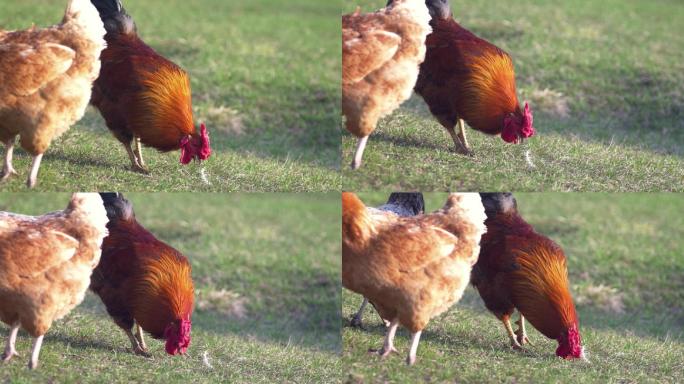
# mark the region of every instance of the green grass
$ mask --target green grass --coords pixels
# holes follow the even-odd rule
[[[416,95],[390,116],[382,120],[370,138],[362,168],[355,172],[349,168],[357,140],[343,128],[343,186],[349,190],[371,190],[379,188],[430,190],[598,191],[684,191],[684,36],[676,32],[684,20],[684,4],[678,1],[611,0],[605,1],[576,0],[560,2],[546,0],[507,2],[451,0],[455,18],[469,29],[511,53],[516,67],[518,92],[522,100],[529,100],[534,113],[537,135],[528,142],[536,169],[528,170],[524,158],[525,147],[511,145],[468,128],[467,133],[476,156],[471,158],[456,154],[448,133],[430,114],[422,99]],[[359,4],[365,12],[380,8],[387,2],[379,0],[343,0],[343,13],[352,12]]]
[[[383,361],[367,353],[368,348],[378,348],[382,343],[384,328],[371,308],[365,314],[366,330],[343,328],[343,363],[348,382],[358,383],[381,382],[532,382],[537,383],[556,382],[595,383],[678,382],[684,374],[684,257],[684,220],[681,214],[684,209],[684,197],[676,194],[516,194],[522,215],[538,230],[559,243],[567,253],[571,287],[580,318],[580,329],[591,363],[564,361],[555,357],[556,342],[547,339],[531,327],[527,329],[534,344],[527,355],[510,349],[504,327],[484,306],[476,291],[470,286],[461,301],[444,314],[431,321],[422,335],[415,367],[406,367],[404,361],[408,346],[408,332],[400,328],[395,342],[400,353]],[[343,290],[343,316],[346,323],[361,302],[360,296]],[[426,194],[426,210],[431,211],[439,208],[445,201],[446,194]],[[386,194],[360,194],[367,204],[378,205],[385,201]]]
[[[46,153],[39,176],[38,191],[103,190],[154,191],[339,191],[340,134],[339,129],[340,79],[339,5],[333,2],[294,0],[285,5],[276,0],[233,1],[213,0],[132,1],[124,1],[124,5],[137,22],[140,35],[152,47],[187,70],[191,76],[196,121],[206,121],[212,139],[213,155],[204,165],[211,185],[203,184],[197,164],[185,167],[179,164],[179,152],[160,154],[152,149],[145,149],[143,155],[153,173],[146,176],[129,171],[130,162],[122,145],[110,134],[98,112],[90,107],[85,118],[52,144]],[[32,25],[47,26],[61,21],[66,0],[8,0],[0,3],[0,29],[23,29]],[[0,188],[10,191],[22,191],[30,165],[30,157],[20,149],[15,159],[15,167],[20,175]]]
[[[32,373],[26,368],[31,342],[26,333],[20,332],[17,349],[23,355],[0,368],[0,382],[24,383],[37,382],[140,382],[197,383],[238,382],[252,383],[303,382],[332,382],[340,378],[340,251],[339,193],[301,195],[221,194],[131,194],[127,196],[134,205],[138,220],[157,236],[183,252],[191,260],[197,293],[191,345],[187,357],[171,357],[165,354],[163,342],[147,339],[153,358],[147,359],[130,354],[128,339],[107,315],[99,299],[90,292],[84,302],[61,321],[57,321],[46,335],[38,370]],[[32,215],[63,208],[68,200],[66,194],[2,194],[0,198],[0,209]],[[219,300],[207,300],[208,294],[222,291],[230,292]],[[201,358],[207,352],[214,369],[205,367]],[[2,323],[0,330],[3,346],[8,328]]]

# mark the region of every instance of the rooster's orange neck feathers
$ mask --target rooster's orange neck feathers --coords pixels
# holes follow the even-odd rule
[[[191,107],[191,90],[189,78],[183,70],[173,65],[165,65],[157,68],[153,71],[141,71],[142,83],[147,87],[140,95],[140,100],[145,106],[146,113],[141,115],[141,123],[167,130],[173,127],[179,132],[179,138],[189,135],[194,135],[196,130],[194,125],[193,114]]]
[[[507,55],[495,50],[485,50],[479,55],[473,55],[469,56],[473,70],[472,75],[466,82],[465,87],[467,93],[470,97],[464,99],[467,110],[472,111],[473,116],[483,116],[502,115],[519,112],[520,109],[516,93],[515,80],[515,75],[511,58]]]
[[[136,307],[142,312],[137,314],[135,319],[143,323],[147,320],[158,319],[160,314],[156,310],[159,306],[160,301],[164,303],[168,311],[167,316],[172,317],[167,321],[180,320],[189,320],[193,308],[194,298],[194,289],[191,277],[191,268],[187,261],[180,258],[171,252],[164,252],[159,258],[142,260],[140,267],[140,281],[136,287]]]

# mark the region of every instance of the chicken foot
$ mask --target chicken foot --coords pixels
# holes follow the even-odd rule
[[[369,136],[365,136],[367,137],[360,138],[358,141],[357,147],[353,161],[351,167],[354,170],[358,169],[361,165],[362,163],[362,159],[365,148],[368,141]]]
[[[10,361],[13,356],[20,356],[15,349],[15,345],[20,325],[19,322],[11,327],[10,331],[5,348],[4,352],[2,355],[1,360],[5,362]]]
[[[124,146],[130,159],[131,163],[132,163],[131,168],[133,171],[138,172],[145,174],[149,174],[148,170],[144,168],[144,166],[140,164],[138,158],[131,147],[131,143],[126,143],[128,144],[124,144]]]
[[[379,354],[382,358],[386,358],[388,356],[392,353],[398,353],[393,344],[394,338],[399,325],[399,318],[392,320],[386,334],[383,346],[380,350],[370,349],[369,352]]]
[[[15,138],[12,138],[5,142],[6,147],[6,151],[4,164],[3,168],[2,177],[0,181],[4,181],[11,177],[12,175],[16,175],[17,173],[13,167],[12,164],[13,155],[13,151],[15,143]]]
[[[365,308],[368,303],[368,299],[364,297],[364,299],[360,307],[356,313],[352,318],[350,324],[353,327],[358,327],[363,329],[362,319]]]
[[[456,134],[454,127],[446,128],[452,138],[457,152],[465,155],[472,156],[473,152],[470,147],[466,138],[465,125],[464,120],[459,119],[457,124],[459,128],[459,132],[460,133]]]
[[[520,314],[520,318],[516,323],[518,326],[518,328],[515,332],[516,338],[519,344],[522,345],[528,344],[533,345],[530,341],[527,335],[525,328],[525,322],[524,318],[522,314]]]
[[[147,352],[149,350],[148,349],[144,340],[144,336],[142,327],[136,322],[136,338],[139,343],[139,344],[143,351]]]
[[[501,320],[503,323],[510,339],[512,348],[516,350],[523,350],[523,349],[520,343],[519,343],[515,333],[512,328],[510,320],[510,316],[506,315]]]
[[[37,368],[38,366],[39,360],[38,362],[41,347],[43,341],[44,335],[39,335],[34,341],[31,356],[31,360],[30,360],[28,365],[29,369],[33,370]]]
[[[131,342],[132,347],[133,351],[136,355],[140,355],[145,357],[149,357],[151,356],[147,351],[147,350],[144,346],[143,348],[144,342],[143,340],[142,346],[140,342],[136,337],[131,331],[130,329],[125,330],[125,331]]]

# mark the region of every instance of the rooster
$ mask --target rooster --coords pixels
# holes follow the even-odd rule
[[[194,289],[191,274],[191,267],[186,257],[173,248],[157,239],[137,222],[131,203],[118,193],[101,193],[109,220],[109,236],[103,241],[101,262],[94,271],[90,288],[101,298],[109,314],[117,325],[122,328],[130,340],[134,354],[149,356],[142,331],[149,333],[153,338],[166,340],[165,349],[169,355],[184,354],[190,343],[191,321],[194,299]],[[136,333],[131,332],[135,323]]]
[[[54,321],[63,317],[84,300],[93,270],[100,260],[102,240],[107,234],[107,216],[100,197],[96,194],[73,194],[67,208],[63,211],[51,213],[37,217],[32,217],[0,212],[0,320],[10,326],[10,333],[1,359],[6,362],[16,355],[15,343],[20,326],[35,338],[29,364],[30,369],[37,369],[42,340]]]
[[[433,115],[446,129],[452,137],[457,152],[468,154],[472,153],[466,138],[464,120],[471,128],[490,135],[500,135],[505,142],[517,143],[534,135],[533,118],[530,108],[527,102],[522,108],[517,98],[514,67],[511,57],[498,47],[478,37],[458,24],[453,18],[448,0],[425,0],[431,16],[432,33],[426,39],[427,52],[414,90],[423,97]],[[454,132],[457,124],[459,128],[459,133]]]
[[[9,32],[0,31],[0,141],[6,145],[5,159],[1,179],[6,180],[16,173],[12,164],[13,152],[16,136],[20,136],[21,147],[34,157],[27,180],[27,186],[32,189],[36,184],[41,161],[52,140],[60,136],[72,125],[83,117],[91,95],[92,85],[100,70],[99,56],[105,46],[103,25],[95,8],[88,0],[70,0],[61,24],[45,29],[32,28],[25,30]]]
[[[187,165],[194,159],[205,160],[212,154],[206,126],[202,123],[198,129],[194,124],[191,97],[190,81],[186,72],[175,64],[158,54],[141,40],[137,34],[135,24],[118,0],[91,0],[99,12],[106,30],[107,49],[101,53],[102,68],[99,77],[94,85],[91,103],[99,110],[111,132],[123,144],[132,164],[132,170],[148,174],[142,155],[141,145],[152,147],[162,152],[181,150],[180,162]],[[130,146],[135,142],[135,151]]]
[[[415,216],[424,212],[425,208],[424,199],[422,193],[392,193],[388,199],[387,203],[377,208],[378,210],[393,213],[400,217],[406,217]],[[363,327],[362,319],[364,310],[368,303],[368,299],[365,297],[359,309],[352,318],[351,323],[351,327]],[[386,326],[390,324],[384,319],[382,319]]]
[[[410,97],[418,75],[418,69],[425,56],[425,39],[430,30],[429,23],[430,17],[423,0],[390,0],[386,8],[373,13],[361,14],[358,10],[354,13],[342,16],[342,36],[343,40],[342,59],[343,66],[342,81],[342,108],[346,121],[346,129],[359,139],[351,169],[360,167],[364,150],[369,136],[374,130],[379,119],[389,114]]]
[[[557,356],[567,359],[584,358],[584,348],[582,347],[577,314],[569,290],[568,275],[565,256],[562,249],[551,240],[537,233],[518,213],[516,199],[509,193],[482,193],[481,197],[485,208],[487,232],[482,238],[479,260],[473,268],[471,280],[478,291],[488,309],[503,322],[512,346],[516,349],[521,349],[523,344],[529,342],[525,329],[525,318],[538,330],[547,337],[558,341]],[[519,328],[514,332],[509,320],[516,308],[520,312]]]
[[[443,208],[431,214],[403,218],[377,210],[369,210],[354,193],[342,193],[342,286],[368,298],[373,303],[381,317],[390,321],[383,346],[378,352],[383,358],[395,351],[393,342],[398,326],[403,324],[411,333],[411,345],[406,361],[410,365],[414,364],[420,336],[430,319],[442,313],[459,300],[470,279],[471,269],[478,257],[480,237],[485,230],[485,213],[478,194],[451,194]]]

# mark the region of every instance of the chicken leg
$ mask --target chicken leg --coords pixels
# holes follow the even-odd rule
[[[20,326],[19,322],[11,327],[10,331],[5,348],[4,352],[2,355],[2,361],[6,362],[10,361],[13,356],[19,356],[15,348],[15,344]]]
[[[15,143],[15,138],[12,138],[5,142],[6,148],[5,160],[3,168],[2,177],[0,181],[5,181],[13,175],[17,174],[15,170],[12,165],[13,151]]]
[[[458,137],[461,141],[465,149],[467,150],[468,154],[472,154],[472,151],[466,137],[466,134],[465,123],[463,119],[459,119],[458,124],[459,128],[459,132]]]
[[[466,138],[464,121],[462,119],[458,119],[457,125],[459,126],[459,132],[460,133],[456,134],[454,127],[447,127],[447,130],[452,138],[455,146],[455,150],[459,153],[471,156],[473,153],[468,143]]]
[[[352,327],[356,327],[363,328],[362,319],[365,308],[368,303],[368,299],[364,297],[364,299],[360,307],[356,313],[352,318],[350,323]]]
[[[125,332],[129,338],[130,339],[133,351],[136,355],[140,355],[146,357],[150,357],[150,354],[144,349],[143,348],[138,340],[131,331],[130,329],[126,329]]]
[[[411,344],[408,356],[407,357],[406,363],[410,366],[414,364],[416,360],[416,355],[419,342],[422,331],[423,330],[412,333],[411,338]]]
[[[522,314],[520,314],[520,319],[515,323],[518,325],[518,329],[515,332],[516,338],[519,344],[522,345],[528,344],[532,345],[527,335],[525,328],[525,323],[524,318]]]
[[[503,323],[510,339],[512,348],[518,350],[523,350],[522,346],[520,344],[517,339],[516,335],[513,330],[511,324],[510,320],[510,316],[506,315],[500,319]]]
[[[358,327],[363,329],[362,319],[365,308],[369,302],[368,298],[363,297],[365,298],[356,314],[352,317],[350,326],[354,327]],[[383,323],[386,328],[390,326],[390,322],[385,319],[381,318],[381,319]]]
[[[138,163],[141,167],[145,168],[145,163],[142,156],[142,151],[141,140],[139,136],[135,136],[134,138],[136,146],[135,151],[135,155],[138,161]]]
[[[38,362],[41,347],[43,341],[44,335],[39,335],[34,341],[31,356],[31,360],[30,360],[28,365],[29,369],[33,370],[37,368],[38,366],[39,360]]]
[[[139,345],[144,352],[148,352],[148,349],[144,340],[144,337],[143,330],[140,325],[136,322],[136,338],[139,343]]]
[[[399,319],[397,318],[392,320],[386,334],[383,346],[380,350],[369,350],[369,352],[375,353],[379,354],[382,358],[386,358],[388,356],[392,353],[396,353],[398,352],[395,348],[393,343],[395,335],[399,325]]]
[[[357,147],[351,168],[354,170],[358,169],[361,166],[363,154],[368,140],[369,136],[365,136],[365,137],[359,139],[358,142]]]
[[[133,171],[138,172],[145,174],[149,174],[149,171],[142,166],[139,162],[137,157],[131,147],[131,143],[125,143],[124,146],[130,159],[131,163],[132,163],[131,168]]]
[[[34,188],[37,182],[38,171],[39,171],[40,166],[42,159],[43,155],[42,153],[40,154],[33,156],[33,160],[29,176],[27,182],[27,186],[29,189]]]

